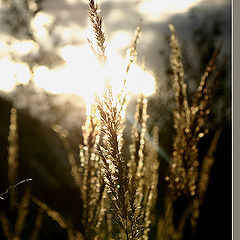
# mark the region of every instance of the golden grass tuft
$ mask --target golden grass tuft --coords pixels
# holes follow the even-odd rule
[[[95,40],[96,40],[96,44],[95,44],[90,40],[88,38],[88,40],[95,55],[99,60],[102,64],[105,64],[107,60],[107,57],[105,53],[106,47],[106,38],[105,34],[103,30],[103,19],[100,14],[100,9],[97,3],[93,0],[89,0],[88,5],[89,5],[89,9],[88,14],[93,28]]]
[[[112,214],[114,219],[121,229],[119,239],[148,239],[148,233],[150,222],[150,211],[155,198],[156,185],[158,181],[157,172],[159,166],[157,160],[158,156],[155,149],[151,163],[146,163],[147,159],[144,153],[147,115],[147,101],[142,93],[139,97],[135,117],[135,123],[132,130],[132,144],[130,147],[131,159],[126,159],[123,154],[122,150],[123,142],[123,121],[121,112],[123,108],[121,104],[124,104],[115,96],[113,96],[110,85],[105,90],[103,97],[97,99],[97,107],[100,115],[101,125],[101,131],[103,135],[103,141],[99,144],[98,149],[100,155],[103,163],[104,173],[108,196],[112,209]],[[157,145],[157,135],[155,130],[154,141]]]
[[[94,107],[92,107],[91,114],[87,117],[85,125],[82,127],[83,131],[83,144],[80,145],[79,154],[79,158],[80,166],[78,166],[70,145],[68,139],[68,132],[58,125],[53,125],[52,128],[58,135],[62,141],[66,151],[68,155],[68,159],[71,167],[71,173],[75,182],[76,186],[78,186],[81,198],[83,202],[83,216],[81,221],[84,228],[84,238],[89,240],[94,239],[100,234],[100,227],[104,212],[104,193],[105,183],[104,185],[101,169],[100,157],[97,153],[96,147],[98,143],[99,139],[99,134],[98,125],[96,120]]]
[[[170,29],[172,32],[170,43],[171,48],[170,63],[173,73],[172,80],[173,78],[173,87],[175,91],[177,110],[173,113],[174,121],[174,126],[176,133],[174,140],[169,180],[170,186],[176,197],[182,194],[186,194],[193,197],[196,194],[199,168],[198,153],[198,144],[200,140],[209,130],[204,129],[204,125],[210,112],[210,107],[212,94],[211,89],[215,85],[215,80],[210,82],[211,78],[210,77],[215,67],[216,58],[221,48],[218,48],[214,53],[214,54],[201,78],[200,84],[197,92],[190,105],[188,101],[186,85],[184,81],[184,72],[181,60],[181,52],[174,27],[170,24]]]
[[[174,127],[176,132],[173,143],[173,149],[172,156],[169,168],[169,174],[166,178],[169,182],[169,190],[165,199],[165,211],[163,215],[158,221],[158,237],[161,239],[183,239],[184,229],[188,219],[190,218],[193,231],[194,233],[199,215],[199,209],[202,204],[204,195],[206,191],[210,173],[214,160],[214,153],[216,149],[218,139],[221,131],[217,130],[207,154],[200,167],[198,152],[198,145],[200,140],[208,131],[205,126],[210,110],[211,100],[214,95],[214,88],[220,71],[214,71],[216,67],[216,60],[221,48],[221,45],[216,49],[203,74],[197,91],[190,103],[187,94],[187,87],[184,81],[184,71],[181,59],[181,53],[174,26],[170,25],[169,27],[172,33],[170,41],[171,52],[170,59],[170,66],[172,69],[172,79],[173,87],[175,91],[175,95],[177,107],[173,114],[174,122]],[[187,202],[177,223],[174,222],[175,211],[174,203],[178,200],[180,196],[186,196]]]

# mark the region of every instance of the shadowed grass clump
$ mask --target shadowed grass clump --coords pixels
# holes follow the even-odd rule
[[[170,186],[174,190],[176,195],[181,195],[181,193],[188,194],[193,197],[196,192],[196,183],[198,176],[198,169],[199,165],[198,158],[198,150],[197,148],[199,141],[208,131],[204,129],[204,125],[210,112],[210,107],[213,87],[216,85],[216,79],[211,80],[211,75],[215,67],[216,58],[220,50],[221,49],[217,49],[214,54],[201,78],[201,81],[197,92],[191,104],[188,102],[186,85],[184,81],[184,72],[181,60],[181,54],[174,27],[170,25],[172,33],[170,44],[171,44],[170,66],[172,67],[173,74],[172,79],[176,97],[177,109],[174,113],[174,127],[176,130],[176,135],[174,139],[172,161],[170,170],[171,172],[170,177]]]
[[[204,195],[207,188],[209,178],[205,175],[209,175],[212,166],[217,143],[221,130],[217,130],[206,156],[200,165],[199,158],[199,141],[208,131],[205,124],[210,113],[210,108],[214,94],[214,90],[221,68],[221,66],[217,72],[216,67],[216,62],[221,46],[215,51],[206,68],[203,74],[197,91],[192,100],[189,100],[187,93],[187,87],[184,81],[184,71],[181,59],[181,53],[180,48],[173,25],[169,25],[170,29],[172,33],[170,41],[171,52],[170,59],[170,66],[172,69],[172,80],[175,96],[177,108],[173,113],[175,136],[173,142],[173,147],[172,156],[169,168],[169,175],[165,178],[168,182],[169,190],[165,199],[165,211],[162,218],[159,219],[158,232],[159,237],[165,239],[182,239],[186,223],[189,217],[193,233],[196,227],[197,221],[199,214],[199,209],[202,204]],[[185,203],[181,214],[176,224],[176,212],[176,203],[183,198]]]

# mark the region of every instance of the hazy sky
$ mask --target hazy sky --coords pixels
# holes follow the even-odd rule
[[[160,51],[166,47],[165,36],[169,34],[168,23],[174,23],[180,41],[191,41],[191,33],[193,28],[199,23],[193,22],[189,16],[189,10],[195,7],[197,15],[204,16],[208,15],[213,16],[218,12],[220,13],[219,17],[222,23],[221,27],[224,37],[224,50],[230,50],[231,36],[231,4],[230,0],[171,0],[167,1],[151,0],[104,0],[99,1],[104,19],[104,27],[107,37],[108,42],[107,47],[114,50],[116,52],[114,56],[118,62],[120,57],[124,57],[140,18],[144,19],[141,37],[138,46],[138,50],[139,62],[143,57],[145,58],[146,68],[149,72],[148,78],[156,72],[163,72],[163,61],[160,55]],[[69,81],[69,75],[75,71],[79,71],[78,75],[83,79],[85,75],[89,72],[85,65],[90,63],[86,59],[89,55],[84,47],[86,47],[89,22],[87,15],[87,1],[73,0],[45,0],[42,12],[35,21],[35,28],[40,31],[39,37],[40,41],[47,49],[51,47],[48,37],[44,32],[44,27],[48,25],[48,21],[52,21],[55,19],[57,24],[55,30],[69,47],[60,50],[60,54],[68,64],[68,68],[55,72],[50,72],[45,68],[38,69],[36,76],[38,82],[43,87],[47,87],[46,83],[52,87],[48,87],[50,91],[55,91],[56,83],[54,79],[62,77],[68,78],[68,86],[70,86]],[[56,92],[61,92],[60,88],[70,92],[75,89],[79,83],[76,79],[76,74],[72,74],[72,87],[67,88],[66,83],[58,84],[59,88]],[[24,72],[23,68],[20,64],[17,68],[15,76],[18,81],[23,81],[28,78],[28,74]],[[12,65],[4,60],[0,59],[0,67],[4,66],[6,76],[12,78],[6,66],[10,68]],[[141,76],[141,72],[136,65],[136,70],[135,75]],[[5,50],[4,44],[0,41],[0,50]],[[0,88],[4,88],[3,80],[0,80]],[[7,87],[10,88],[13,83],[12,79]],[[113,71],[119,71],[113,65]],[[47,79],[51,77],[51,82]],[[71,47],[73,42],[75,46]],[[91,78],[95,78],[94,74]]]

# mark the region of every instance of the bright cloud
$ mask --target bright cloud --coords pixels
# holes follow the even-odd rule
[[[139,4],[139,9],[140,13],[144,15],[147,19],[155,21],[158,21],[164,18],[167,14],[184,12],[190,8],[191,7],[200,2],[200,0],[170,0],[166,1],[152,0],[146,0]]]

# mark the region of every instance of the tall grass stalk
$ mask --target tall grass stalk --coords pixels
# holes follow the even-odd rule
[[[169,178],[170,186],[174,192],[175,196],[179,196],[183,193],[192,196],[196,194],[198,175],[199,162],[198,159],[198,144],[200,140],[209,130],[204,129],[204,125],[210,112],[210,107],[212,94],[211,89],[214,85],[215,81],[210,82],[211,78],[210,77],[215,67],[216,58],[221,48],[218,48],[214,53],[214,54],[201,78],[200,84],[197,92],[191,104],[188,102],[186,86],[183,78],[184,76],[184,72],[181,60],[181,54],[179,45],[174,27],[170,24],[170,30],[172,31],[171,42],[171,48],[170,63],[173,73],[173,85],[175,92],[177,107],[177,109],[174,113],[174,125],[176,132],[173,145],[173,152]]]
[[[9,144],[8,151],[8,177],[9,185],[12,186],[16,184],[17,173],[18,163],[17,159],[18,153],[18,146],[17,142],[18,138],[17,125],[17,111],[14,107],[13,109],[12,107],[10,117],[9,133],[8,140]],[[10,194],[10,206],[12,213],[13,211],[13,210],[16,205],[16,193],[14,188],[9,194]]]
[[[123,80],[123,91],[119,98],[113,96],[111,85],[107,85],[103,96],[97,99],[97,108],[100,114],[101,126],[101,131],[103,135],[103,141],[98,146],[98,150],[103,164],[106,188],[108,196],[112,209],[112,214],[114,219],[121,229],[119,236],[120,239],[148,239],[149,215],[150,204],[152,197],[152,184],[146,186],[144,170],[144,153],[147,113],[146,115],[147,102],[146,98],[141,93],[138,102],[135,119],[136,122],[132,132],[131,160],[125,159],[122,152],[123,142],[123,137],[124,121],[123,114],[125,102],[124,88],[126,84],[126,78]],[[130,67],[136,58],[136,48],[142,27],[138,26],[136,30],[135,36],[131,47],[129,51],[129,63],[126,69],[126,76],[128,74]],[[101,28],[94,23],[99,21],[97,17],[94,22],[91,14],[90,17],[94,30]],[[97,47],[101,46],[101,41],[96,36]],[[90,9],[93,7],[90,4]]]
[[[79,157],[79,165],[75,158],[67,137],[69,133],[58,125],[54,125],[52,128],[58,135],[62,141],[68,155],[68,159],[71,167],[71,173],[75,182],[79,189],[80,195],[83,202],[83,206],[82,208],[83,212],[82,223],[84,230],[83,234],[85,239],[94,239],[99,236],[100,232],[100,227],[104,212],[104,193],[105,183],[104,185],[101,169],[100,157],[97,152],[96,148],[99,141],[99,132],[97,120],[95,116],[95,109],[93,105],[89,116],[87,116],[86,123],[82,128],[83,132],[83,144],[80,144]]]
[[[172,33],[170,41],[171,52],[170,57],[170,66],[172,69],[172,79],[173,87],[175,91],[175,95],[177,107],[173,114],[174,122],[174,127],[176,132],[173,143],[173,149],[172,156],[169,168],[169,176],[165,178],[169,181],[169,191],[165,200],[165,212],[158,222],[158,237],[164,239],[183,239],[184,229],[188,219],[191,218],[191,225],[194,231],[199,213],[199,207],[201,206],[209,178],[210,171],[214,161],[214,154],[219,136],[219,130],[216,132],[209,150],[200,167],[198,150],[199,141],[208,131],[205,126],[210,110],[211,101],[214,94],[214,88],[220,73],[216,69],[216,60],[221,48],[221,45],[216,49],[205,70],[201,78],[199,86],[195,95],[192,100],[188,98],[187,91],[187,87],[184,81],[184,71],[181,56],[180,48],[173,25],[169,25],[170,29]],[[177,223],[174,221],[175,215],[175,208],[174,203],[179,200],[180,195],[186,199],[186,205]]]
[[[97,3],[93,0],[89,0],[88,2],[89,8],[88,15],[92,25],[93,29],[94,35],[96,42],[92,42],[92,40],[88,39],[88,40],[95,55],[103,65],[105,65],[107,61],[107,57],[105,53],[106,47],[106,36],[103,30],[103,19],[100,14],[100,9]]]
[[[16,191],[18,186],[24,183],[33,181],[30,179],[26,179],[22,181],[16,183],[17,178],[18,158],[18,133],[17,116],[17,112],[16,108],[12,107],[10,113],[10,119],[8,140],[9,144],[8,151],[8,179],[10,187],[8,187],[5,191],[0,194],[0,199],[4,200],[5,195],[9,193],[9,201],[10,211],[9,213],[2,211],[0,213],[0,219],[3,230],[4,236],[9,240],[16,240],[20,239],[22,233],[24,228],[24,225],[26,221],[26,217],[29,211],[30,199],[31,198],[30,187],[28,186],[25,191],[19,203]],[[15,217],[15,222],[9,221],[9,216],[11,215]]]

